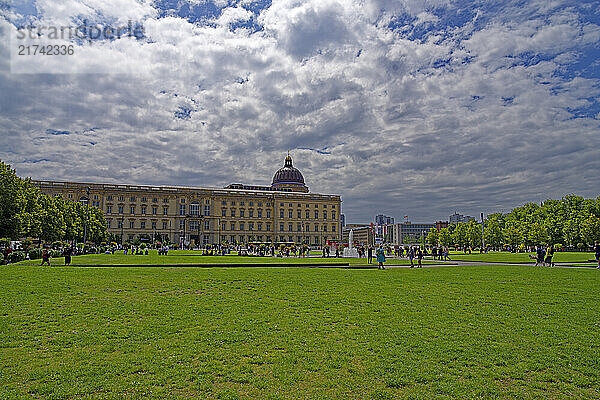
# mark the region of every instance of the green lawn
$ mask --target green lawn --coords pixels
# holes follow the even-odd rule
[[[200,252],[186,251],[170,251],[168,256],[158,256],[157,250],[151,250],[149,255],[132,255],[114,254],[100,254],[76,256],[72,258],[72,265],[111,265],[144,264],[153,265],[176,264],[238,264],[245,263],[252,264],[275,263],[303,264],[320,263],[349,263],[352,265],[362,265],[367,264],[367,258],[330,258],[312,257],[308,258],[296,257],[255,257],[231,255],[232,256],[199,256]],[[403,259],[388,259],[386,265],[409,265],[410,261]],[[27,260],[13,265],[21,265],[36,266],[41,264],[41,259],[36,260]],[[60,257],[51,259],[51,264],[56,265],[64,265],[64,258]],[[424,265],[436,264],[436,262],[428,261],[430,262],[423,262]]]
[[[489,262],[522,263],[527,263],[531,262],[535,263],[535,261],[529,259],[529,255],[536,255],[533,253],[521,253],[499,252],[489,252],[486,254],[481,254],[473,252],[472,254],[465,254],[461,252],[453,252],[449,255],[452,260],[461,261]],[[558,263],[584,262],[590,260],[594,260],[595,256],[594,253],[584,252],[556,252],[553,258],[553,262]]]
[[[600,295],[600,273],[586,269],[484,266],[421,269],[365,270],[290,268],[91,268],[50,268],[3,266],[0,271],[0,399],[251,399],[448,399],[459,398],[504,399],[596,399],[600,397]]]

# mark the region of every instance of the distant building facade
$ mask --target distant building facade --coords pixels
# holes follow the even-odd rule
[[[468,222],[477,220],[475,218],[471,216],[459,214],[455,212],[455,213],[449,216],[449,222],[450,224],[454,224],[464,222],[468,223]]]
[[[348,245],[349,235],[351,229],[353,232],[353,239],[355,244],[366,245],[370,245],[374,244],[374,239],[373,230],[370,225],[358,224],[352,224],[355,225],[360,225],[358,226],[352,226],[351,227],[349,223],[342,231],[342,242],[344,245]]]
[[[339,242],[341,233],[341,196],[310,193],[299,170],[293,167],[291,158],[288,154],[283,167],[276,172],[271,186],[232,184],[222,189],[212,188],[108,184],[48,181],[42,180],[34,181],[42,193],[52,196],[63,196],[66,200],[87,202],[103,211],[107,222],[107,229],[123,242],[145,235],[155,238],[169,239],[173,243],[194,243],[209,244],[224,243],[241,244],[251,242],[287,242],[304,243],[314,246],[321,246],[330,240]],[[89,199],[85,193],[89,187]]]
[[[423,238],[427,236],[431,229],[437,226],[434,224],[415,224],[408,222],[410,223],[404,223],[394,224],[392,227],[392,243],[396,245],[415,244],[421,243]]]

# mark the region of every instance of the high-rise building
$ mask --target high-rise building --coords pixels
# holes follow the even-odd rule
[[[476,220],[475,218],[471,216],[459,214],[455,212],[454,214],[449,216],[449,223],[451,224],[455,224],[457,223],[474,221]]]

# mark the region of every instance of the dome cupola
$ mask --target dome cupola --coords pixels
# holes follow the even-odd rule
[[[291,155],[288,153],[283,167],[278,170],[274,175],[271,187],[276,190],[294,191],[303,192],[308,192],[308,188],[305,184],[303,175],[297,168],[293,167]]]

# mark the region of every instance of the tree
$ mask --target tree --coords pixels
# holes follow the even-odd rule
[[[66,226],[63,216],[63,212],[64,200],[59,196],[52,198],[45,195],[40,195],[38,198],[40,209],[39,217],[40,225],[40,229],[39,238],[45,241],[52,242],[64,238]]]
[[[439,233],[438,238],[439,243],[443,246],[450,246],[453,244],[452,241],[452,236],[450,230],[446,227],[447,228],[442,228]]]
[[[516,249],[518,245],[522,243],[522,230],[517,221],[507,221],[507,222],[503,231],[503,236],[508,244],[514,249]]]
[[[38,190],[29,179],[20,179],[12,168],[0,160],[0,237],[9,237],[13,239],[23,236],[38,234],[39,226],[37,200]]]
[[[600,218],[593,215],[590,215],[587,219],[582,222],[581,229],[581,234],[583,239],[588,245],[592,245],[596,240],[600,241]]]
[[[463,223],[458,223],[453,226],[455,227],[454,228],[452,234],[452,239],[454,243],[455,244],[461,247],[465,247],[468,243],[467,232],[467,224]]]
[[[482,241],[481,230],[481,225],[474,221],[470,221],[466,228],[466,233],[468,245],[473,248],[481,246]]]
[[[548,243],[549,237],[546,225],[542,221],[537,221],[530,224],[529,229],[527,233],[527,237],[529,244],[534,245],[539,245],[543,244]]]
[[[489,219],[489,216],[484,228],[484,237],[486,245],[490,246],[494,248],[498,248],[502,246],[504,238],[500,224],[498,219]]]
[[[426,242],[431,246],[433,247],[437,246],[439,237],[438,231],[434,226],[428,233],[426,238]]]

